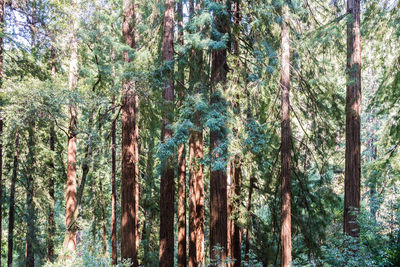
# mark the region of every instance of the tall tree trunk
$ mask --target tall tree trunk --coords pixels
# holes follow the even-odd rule
[[[55,169],[53,155],[52,156],[49,165],[50,172],[48,184],[48,191],[50,198],[48,218],[48,236],[47,240],[48,260],[53,263],[54,257],[54,239],[55,231],[54,208],[55,199],[54,192],[54,181]],[[50,136],[49,141],[49,145],[50,151],[55,152],[55,126],[53,121],[50,126],[49,132]],[[54,81],[56,69],[56,52],[53,46],[51,50],[52,58],[52,76],[53,84],[54,86]]]
[[[249,258],[250,242],[251,221],[251,210],[252,196],[254,185],[254,178],[250,178],[250,182],[248,200],[247,206],[248,222],[246,228],[246,234],[245,253],[245,262],[248,262]]]
[[[122,104],[122,153],[121,164],[122,168],[121,177],[121,260],[127,259],[131,259],[132,266],[138,266],[137,258],[136,239],[137,228],[136,209],[136,166],[137,162],[136,149],[137,144],[136,117],[136,95],[135,82],[132,78],[128,78],[123,81]],[[135,49],[135,5],[133,0],[123,0],[123,18],[122,33],[126,43],[131,49]],[[129,51],[123,51],[123,58],[125,63],[129,63],[131,60]]]
[[[159,266],[170,266],[173,264],[174,256],[174,212],[174,178],[173,157],[168,157],[162,164],[160,188],[160,236],[159,259]],[[165,64],[170,64],[174,59],[174,2],[173,0],[165,0],[165,8],[163,22],[162,51],[162,59]],[[172,138],[172,130],[170,129],[170,125],[173,121],[174,93],[173,68],[173,67],[166,73],[168,81],[163,89],[162,97],[163,96],[165,106],[163,111],[162,118],[161,140],[163,143],[168,141],[168,139]]]
[[[283,7],[283,18],[281,26],[281,84],[280,84],[282,96],[281,101],[282,122],[281,123],[281,267],[287,267],[292,265],[292,257],[291,252],[292,248],[291,241],[291,174],[290,163],[291,159],[290,152],[291,137],[290,120],[290,101],[289,97],[290,83],[290,60],[289,29],[288,25],[289,19],[289,8],[286,2]]]
[[[112,259],[112,263],[113,265],[117,265],[117,236],[116,234],[117,230],[116,215],[117,203],[116,180],[116,122],[114,118],[111,125],[112,148],[112,174],[111,178],[112,192],[112,206],[111,227]],[[112,110],[112,114],[115,114],[115,106],[114,108],[115,100],[113,96],[113,100],[112,104],[113,106]]]
[[[0,39],[0,91],[2,94],[3,74],[3,45],[4,23],[4,10],[5,4],[4,0],[0,0],[0,28],[1,32]],[[0,200],[2,197],[2,191],[3,183],[2,185],[3,155],[3,115],[2,106],[0,106]],[[0,246],[1,248],[2,240],[2,208],[0,203]],[[1,265],[1,250],[0,252],[0,267]]]
[[[227,177],[225,168],[217,167],[222,163],[226,163],[226,149],[223,143],[227,141],[225,125],[218,125],[219,129],[210,129],[210,147],[211,159],[210,182],[210,259],[215,260],[218,258],[224,262],[227,252]],[[210,102],[213,109],[218,111],[223,118],[225,115],[226,104],[221,94],[226,90],[226,77],[228,70],[226,55],[227,51],[225,47],[221,49],[212,51],[212,69],[211,73],[212,89]],[[228,32],[229,17],[224,15],[214,17],[216,28],[222,35]],[[216,247],[220,247],[222,249],[215,250]],[[218,91],[219,87],[221,87],[222,91]],[[222,3],[224,1],[220,0],[218,2]],[[221,150],[223,152],[217,152]]]
[[[360,0],[347,0],[347,13],[352,17],[348,20],[347,29],[347,61],[346,112],[346,140],[345,163],[345,182],[344,205],[344,232],[349,235],[355,237],[359,237],[359,226],[356,222],[356,217],[360,210],[360,179],[361,173],[360,152],[361,148],[360,143],[360,127],[361,105],[361,44],[360,21]]]
[[[76,194],[77,192],[76,186],[77,186],[76,160],[77,146],[77,107],[73,102],[69,107],[69,120],[68,139],[67,162],[67,178],[66,201],[66,237],[64,241],[64,248],[75,253],[76,249],[76,224],[71,225],[77,202]],[[78,47],[76,33],[78,23],[75,13],[77,6],[76,0],[73,0],[71,4],[73,7],[74,11],[71,17],[71,29],[70,52],[69,86],[70,91],[76,90],[78,77]]]
[[[242,178],[240,157],[237,155],[234,162],[234,174],[233,178],[234,178],[233,182],[234,186],[234,196],[233,210],[234,214],[238,214],[240,209],[241,185],[241,178]],[[232,247],[232,257],[235,261],[233,264],[234,267],[241,267],[241,227],[238,225],[237,220],[233,220],[233,224]]]
[[[181,143],[178,149],[178,242],[178,258],[177,267],[186,267],[186,200],[186,152],[185,143]],[[178,65],[178,76],[179,74],[177,90],[178,88],[178,107],[182,105],[183,100],[185,92],[184,83],[184,66],[181,62]],[[183,45],[183,0],[178,0],[178,41],[179,45]]]
[[[15,137],[15,146],[14,150],[13,167],[13,171],[10,192],[10,198],[9,215],[8,236],[8,267],[12,267],[13,255],[13,248],[14,234],[14,230],[15,202],[15,189],[17,177],[18,169],[18,156],[19,136],[18,132],[16,132]]]
[[[241,159],[239,154],[237,154],[234,159],[233,192],[234,194],[232,206],[232,211],[235,218],[239,217],[240,210],[241,196],[241,183],[242,175],[241,164]],[[232,220],[232,257],[234,260],[233,267],[241,267],[241,228],[238,224],[237,219],[234,220]],[[234,0],[234,21],[236,29],[238,33],[234,40],[234,52],[237,58],[236,64],[240,69],[241,63],[239,59],[239,47],[240,43],[239,39],[240,31],[241,16],[240,9],[240,0]],[[237,103],[233,106],[237,117],[241,117],[240,106],[240,93],[237,96]],[[237,129],[234,129],[236,135],[237,133]]]
[[[34,267],[34,252],[35,228],[35,208],[33,200],[34,194],[34,178],[35,166],[34,168],[35,160],[35,151],[34,153],[35,145],[34,133],[35,131],[35,124],[32,120],[29,124],[28,135],[29,135],[28,140],[27,170],[27,181],[26,186],[27,190],[26,194],[27,222],[26,247],[26,267]]]

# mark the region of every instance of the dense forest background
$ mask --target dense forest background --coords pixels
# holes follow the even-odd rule
[[[394,0],[252,0],[152,0],[0,0],[0,138],[0,230],[1,266],[223,266],[400,266],[400,1]]]

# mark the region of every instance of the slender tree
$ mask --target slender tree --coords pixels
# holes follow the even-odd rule
[[[280,83],[281,93],[281,110],[282,114],[281,123],[281,267],[287,267],[292,265],[292,256],[291,251],[292,247],[291,242],[291,174],[290,163],[291,159],[290,152],[291,139],[290,118],[290,101],[289,97],[290,83],[290,61],[289,28],[288,24],[289,20],[289,8],[287,3],[285,2],[283,6],[282,15],[283,17],[281,27],[281,79]]]
[[[48,259],[52,262],[54,259],[54,240],[55,230],[54,209],[55,197],[54,193],[55,193],[54,183],[55,167],[53,157],[50,159],[49,166],[50,172],[48,184],[48,191],[50,198],[48,218],[48,241],[47,239],[48,245]],[[54,122],[51,122],[49,132],[50,136],[49,141],[49,145],[50,151],[55,152],[55,141],[56,135]],[[56,69],[56,52],[54,46],[51,51],[52,57],[52,69],[51,67],[52,72],[53,86],[55,82],[54,80]]]
[[[116,180],[116,122],[114,118],[111,125],[112,150],[112,172],[111,179],[112,193],[111,222],[111,236],[112,256],[112,264],[117,266],[117,230],[116,215],[117,203]],[[115,98],[113,95],[112,108],[112,114],[115,114]]]
[[[133,266],[138,266],[137,258],[136,235],[137,231],[136,208],[136,166],[137,162],[136,149],[137,144],[136,117],[137,108],[136,103],[136,94],[135,81],[130,77],[123,80],[122,105],[122,153],[121,164],[122,168],[121,177],[121,260],[130,259]],[[135,49],[135,4],[133,0],[123,0],[123,19],[122,32],[125,42],[131,49]],[[123,53],[123,59],[127,66],[131,60],[130,52],[127,48]]]
[[[346,98],[346,140],[345,163],[345,182],[344,205],[344,232],[349,235],[355,237],[359,237],[359,226],[356,222],[356,216],[360,210],[360,187],[361,165],[360,127],[361,107],[361,43],[360,20],[360,0],[347,0],[347,11],[349,18],[347,22],[347,67],[346,71],[347,75]]]
[[[15,211],[15,195],[16,183],[18,171],[18,158],[19,136],[18,132],[16,132],[15,137],[15,143],[13,159],[13,169],[11,185],[10,192],[10,200],[9,213],[8,236],[8,267],[12,267],[13,255],[14,233]]]
[[[227,141],[225,125],[219,125],[214,129],[210,129],[210,145],[211,159],[210,182],[210,256],[212,260],[225,260],[227,253],[227,176],[225,168],[218,167],[218,162],[226,162],[226,149],[223,143]],[[221,113],[221,117],[225,116],[226,104],[222,94],[226,89],[226,78],[228,70],[227,59],[227,49],[225,47],[212,50],[212,63],[211,76],[212,88],[210,102],[213,109]],[[228,32],[229,17],[226,11],[214,17],[216,30],[223,35]],[[218,2],[225,8],[225,1],[219,0]]]
[[[66,236],[64,242],[64,248],[72,252],[76,251],[76,225],[73,221],[77,200],[76,196],[77,192],[77,173],[76,169],[77,145],[77,108],[75,103],[71,103],[69,107],[69,120],[68,137],[67,160],[67,178],[66,201]],[[76,0],[72,0],[71,4],[74,11],[72,12],[71,19],[71,28],[70,51],[69,80],[69,89],[72,91],[76,90],[78,78],[78,44],[76,34],[78,23],[76,15],[77,4]]]
[[[173,236],[174,220],[173,212],[174,208],[174,170],[171,156],[162,163],[160,187],[160,227],[159,266],[169,266],[173,263],[174,257],[174,234]],[[163,89],[163,93],[162,94],[165,105],[162,116],[161,142],[166,143],[172,136],[172,129],[170,129],[170,125],[173,121],[174,91],[173,70],[173,66],[169,66],[166,75],[167,81]],[[174,0],[166,0],[164,9],[162,44],[162,59],[165,64],[171,64],[174,59]]]
[[[35,262],[34,257],[34,251],[35,229],[35,218],[36,214],[35,207],[33,200],[35,192],[34,183],[34,176],[35,168],[34,170],[35,158],[35,138],[34,134],[35,130],[35,123],[31,117],[30,119],[28,131],[28,144],[27,167],[26,198],[27,217],[26,218],[27,223],[26,244],[26,266],[33,267]]]
[[[235,201],[233,206],[234,208],[234,212],[237,213],[239,212],[241,192],[241,184],[242,176],[240,156],[236,155],[234,161],[234,169],[233,182],[234,186],[233,190],[235,198],[234,199]],[[234,220],[232,232],[232,258],[235,260],[233,264],[234,267],[241,267],[241,228],[237,221]]]
[[[3,75],[3,50],[4,22],[4,14],[5,2],[4,0],[0,0],[0,34],[1,32],[0,39],[0,89],[2,93]],[[0,201],[2,198],[2,189],[3,185],[2,183],[3,163],[3,114],[2,110],[3,102],[2,96],[1,95],[0,104]],[[1,247],[2,235],[2,208],[0,203],[0,245]],[[0,267],[1,265],[1,251],[0,253]]]

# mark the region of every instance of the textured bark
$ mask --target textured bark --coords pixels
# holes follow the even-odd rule
[[[344,232],[349,235],[355,237],[359,237],[359,226],[356,222],[356,217],[360,210],[360,183],[361,171],[360,154],[361,150],[360,141],[360,127],[361,105],[361,44],[360,21],[360,0],[347,0],[347,13],[352,17],[348,20],[347,29],[347,68],[346,105],[346,135],[345,168],[345,182],[344,205]]]
[[[49,167],[50,173],[48,183],[48,191],[50,198],[49,208],[48,215],[48,235],[47,240],[48,260],[52,263],[54,260],[54,242],[55,230],[54,209],[54,205],[55,201],[54,194],[55,193],[54,188],[54,180],[55,170],[54,161],[52,157],[49,163]],[[55,126],[53,121],[50,126],[49,133],[50,136],[49,141],[49,147],[50,151],[55,152]],[[54,86],[54,81],[56,70],[56,51],[53,46],[51,50],[52,62],[51,74],[52,76],[53,84]]]
[[[1,31],[0,42],[0,91],[2,94],[3,74],[3,44],[4,22],[4,12],[5,2],[4,0],[0,0],[0,28],[2,32]],[[2,185],[3,155],[3,116],[2,107],[0,107],[0,200],[2,197]],[[2,240],[2,208],[0,203],[0,246],[1,248]],[[0,267],[1,265],[1,252],[0,254]]]
[[[136,184],[137,144],[136,117],[136,100],[135,81],[130,78],[123,80],[122,105],[122,153],[121,164],[122,168],[121,179],[121,260],[130,259],[133,266],[138,266],[137,258],[136,239],[137,228],[136,207]],[[126,43],[130,48],[134,49],[135,45],[135,12],[133,0],[123,0],[123,18],[122,33]],[[123,58],[126,63],[130,62],[129,51],[123,51]]]
[[[172,158],[167,158],[162,164],[160,187],[160,231],[159,262],[159,266],[170,266],[173,264],[174,256],[174,235],[173,231],[174,225],[174,172],[173,162]],[[163,90],[162,96],[164,101],[164,107],[162,117],[161,142],[165,142],[172,137],[172,130],[170,129],[170,125],[173,121],[174,92],[173,67],[166,73],[168,81]],[[163,22],[162,51],[162,61],[169,64],[174,58],[174,49],[173,44],[174,38],[174,0],[166,0]]]
[[[234,190],[234,194],[233,213],[238,215],[240,209],[241,189],[241,180],[242,178],[240,157],[236,155],[234,163],[234,174],[233,178]],[[234,267],[241,267],[241,228],[238,224],[236,220],[233,220],[232,249],[232,257],[235,261],[233,264]]]
[[[222,151],[222,153],[217,153],[216,150],[222,142],[226,141],[226,134],[224,126],[220,126],[220,129],[212,129],[210,133],[211,170],[210,173],[210,257],[213,261],[218,258],[223,261],[225,260],[227,252],[227,177],[225,169],[215,169],[214,165],[216,161],[226,161],[226,151]],[[225,92],[226,82],[226,77],[228,69],[226,57],[226,48],[212,51],[212,69],[211,74],[212,88],[212,92],[210,101],[212,106],[224,106],[225,104],[220,92],[216,92],[219,85]],[[222,34],[228,33],[228,28],[229,18],[225,16],[215,16],[215,24],[218,31]],[[215,250],[216,247],[220,247],[220,249]]]
[[[113,265],[117,265],[117,238],[116,231],[117,233],[116,214],[117,203],[116,180],[116,121],[114,120],[113,119],[111,127],[112,147],[112,174],[111,178],[112,192],[112,204],[111,231],[112,259],[112,263]],[[112,108],[112,113],[115,114],[115,107]],[[112,105],[114,105],[114,97]]]
[[[282,101],[281,108],[282,115],[281,130],[281,237],[281,267],[287,267],[292,265],[292,257],[291,252],[292,248],[291,241],[291,182],[290,163],[291,159],[290,154],[291,132],[290,125],[290,101],[289,97],[290,83],[290,57],[288,17],[289,13],[288,5],[286,3],[283,8],[283,19],[281,27],[281,84],[280,84],[282,96],[281,101]]]
[[[178,236],[177,240],[178,244],[178,255],[177,267],[184,267],[187,265],[186,258],[186,251],[187,247],[186,242],[186,150],[185,143],[181,143],[178,149]],[[184,83],[184,66],[181,62],[178,66],[178,75],[179,75],[177,88],[178,92],[178,102],[177,106],[181,107],[184,96],[184,91],[185,89],[183,85]],[[182,0],[178,0],[178,41],[179,45],[183,45],[183,7]]]
[[[28,145],[27,166],[26,199],[27,216],[26,218],[27,222],[26,245],[26,266],[30,267],[34,266],[34,251],[33,249],[35,237],[35,208],[33,200],[34,194],[34,173],[35,155],[34,151],[35,147],[35,138],[34,140],[35,125],[32,121],[29,123],[28,136]]]
[[[18,155],[19,138],[18,131],[15,136],[15,144],[13,162],[13,169],[11,185],[10,192],[10,198],[9,215],[8,236],[8,267],[12,267],[13,255],[13,251],[14,231],[14,224],[15,218],[14,220],[15,212],[15,187],[17,178],[18,170],[18,159],[19,153]]]
[[[69,107],[69,122],[68,137],[67,160],[67,178],[66,201],[66,236],[64,242],[64,248],[70,251],[76,251],[76,225],[71,225],[77,201],[76,202],[77,184],[76,161],[77,145],[77,141],[76,137],[77,133],[77,107],[73,102]],[[71,29],[70,52],[69,86],[70,91],[75,90],[77,86],[78,72],[78,59],[77,50],[78,48],[76,35],[77,25],[77,20],[73,14],[71,20]],[[75,0],[71,4],[75,9],[77,5]]]

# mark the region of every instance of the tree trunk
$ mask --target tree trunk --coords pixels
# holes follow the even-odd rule
[[[122,153],[121,164],[122,168],[121,179],[121,260],[127,259],[131,259],[132,266],[138,266],[137,258],[136,239],[137,228],[136,209],[136,179],[137,150],[136,112],[136,99],[135,82],[132,78],[128,78],[123,81],[122,104]],[[126,43],[130,48],[134,49],[135,45],[135,12],[133,0],[123,0],[123,18],[122,33]],[[123,58],[125,63],[129,63],[131,60],[129,51],[123,51]]]
[[[18,156],[19,136],[18,131],[15,136],[15,146],[14,150],[13,167],[13,171],[10,192],[10,198],[9,215],[8,236],[8,267],[12,267],[13,255],[14,228],[15,204],[15,189],[17,177],[18,169]]]
[[[26,267],[34,267],[34,252],[33,248],[35,237],[35,208],[33,200],[34,194],[34,175],[35,167],[34,169],[35,159],[35,155],[34,151],[35,147],[35,141],[34,136],[35,128],[35,124],[32,120],[29,124],[28,133],[28,144],[27,167],[27,182],[26,186],[27,190],[26,193],[27,223],[26,246]]]
[[[232,206],[234,214],[238,214],[240,209],[241,189],[241,178],[242,178],[240,157],[236,155],[234,163],[234,174],[233,178],[234,178],[233,182],[234,186],[234,202]],[[233,224],[232,247],[232,258],[236,261],[233,263],[233,267],[241,267],[241,229],[236,220],[233,220]]]
[[[174,256],[174,235],[173,231],[174,225],[174,177],[173,158],[169,156],[162,164],[160,187],[160,236],[159,259],[159,266],[170,266],[173,264]],[[166,0],[163,22],[162,51],[162,59],[165,64],[170,64],[174,58],[174,1],[172,0]],[[172,131],[169,127],[173,120],[174,94],[173,67],[166,73],[168,81],[163,90],[164,108],[162,116],[161,143],[168,142],[168,139],[172,138]]]
[[[54,192],[54,181],[55,169],[53,156],[52,154],[49,164],[50,173],[49,177],[48,186],[48,191],[50,198],[48,218],[48,236],[47,240],[48,260],[53,263],[54,259],[54,239],[55,231],[54,208],[55,199]],[[49,131],[50,136],[49,141],[49,147],[50,151],[55,152],[55,127],[54,122],[51,123]],[[52,76],[53,84],[54,86],[54,81],[56,69],[56,52],[53,46],[51,50],[52,60],[52,70],[51,74]]]
[[[187,263],[186,262],[186,154],[185,143],[179,144],[178,153],[178,254],[178,258],[177,267],[186,267]],[[185,89],[183,85],[184,83],[184,66],[181,62],[178,66],[178,76],[179,74],[178,83],[178,107],[181,107],[185,92],[184,91]],[[182,0],[178,0],[178,41],[179,45],[183,45],[183,5]]]
[[[249,258],[250,243],[251,219],[251,212],[252,194],[254,186],[254,178],[250,178],[250,182],[248,200],[247,206],[248,222],[246,228],[246,234],[245,253],[245,262],[248,262]]]
[[[2,91],[3,77],[3,45],[4,23],[4,9],[5,5],[4,0],[0,0],[0,28],[2,32],[1,31],[0,42],[0,92],[3,93]],[[0,107],[0,199],[2,199],[2,189],[3,185],[2,185],[3,155],[3,117],[2,107]],[[0,205],[0,246],[1,248],[2,240],[2,212],[1,203]],[[0,267],[1,265],[1,252],[0,254]]]
[[[290,163],[291,159],[290,152],[291,135],[290,122],[290,101],[289,97],[290,83],[290,62],[289,29],[288,25],[289,19],[289,9],[287,4],[284,4],[283,9],[283,19],[281,27],[281,83],[280,85],[282,94],[281,105],[282,118],[281,127],[281,267],[287,267],[292,265],[292,257],[291,252],[292,248],[291,241],[291,174]]]
[[[77,108],[74,103],[69,106],[69,120],[68,139],[67,162],[67,178],[66,201],[66,237],[64,243],[64,248],[69,251],[76,252],[76,225],[71,225],[77,202],[76,198],[77,188],[76,190],[77,181],[76,164],[77,142],[76,136],[77,134]],[[78,77],[78,47],[76,35],[77,25],[77,19],[73,12],[71,20],[71,38],[70,45],[71,49],[70,54],[69,87],[71,91],[76,90]],[[71,4],[75,10],[77,5],[76,0],[73,0]]]
[[[117,202],[116,181],[116,123],[115,119],[113,119],[111,127],[112,147],[112,174],[111,178],[112,192],[112,205],[111,232],[112,254],[112,263],[113,265],[117,265],[117,238],[116,234],[117,230],[116,217]],[[113,96],[113,100],[112,104],[113,106],[112,110],[112,114],[115,114],[115,106],[114,108],[115,100]]]
[[[360,153],[361,149],[360,142],[360,127],[361,105],[361,44],[360,21],[360,0],[347,0],[347,13],[352,17],[348,20],[347,29],[347,68],[346,105],[346,135],[345,168],[345,182],[344,205],[344,232],[349,235],[355,237],[359,237],[359,226],[356,222],[356,217],[360,210],[360,180],[361,172]]]
[[[224,262],[227,252],[227,181],[226,168],[217,167],[221,162],[226,165],[226,149],[223,143],[227,141],[225,125],[218,125],[219,129],[210,129],[210,147],[211,159],[210,182],[210,256],[211,260],[219,259]],[[228,69],[226,57],[227,50],[225,48],[212,51],[212,69],[211,73],[212,89],[210,102],[212,108],[220,112],[221,117],[225,116],[225,102],[218,87],[221,87],[223,92],[226,90],[226,77]],[[216,28],[222,35],[228,32],[229,17],[222,15],[214,17]],[[217,150],[222,150],[221,154]],[[221,249],[215,250],[216,247]],[[222,0],[218,1],[222,3]]]

